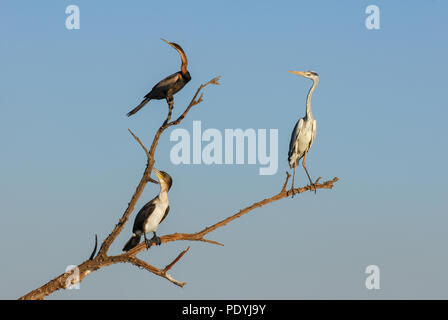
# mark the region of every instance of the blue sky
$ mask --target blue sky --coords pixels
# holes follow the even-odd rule
[[[148,145],[167,112],[165,101],[154,101],[132,118],[125,116],[157,81],[179,69],[179,56],[159,38],[180,43],[187,53],[192,80],[176,97],[175,113],[182,111],[199,85],[220,74],[221,86],[205,88],[204,102],[191,112],[180,127],[191,131],[193,120],[201,120],[203,128],[279,129],[279,170],[275,176],[259,176],[258,165],[173,165],[168,157],[172,145],[167,131],[161,139],[155,164],[173,176],[170,215],[159,228],[159,234],[196,231],[280,190],[288,167],[287,154],[290,134],[297,119],[303,116],[310,81],[285,72],[289,70],[316,70],[321,79],[313,97],[313,113],[318,122],[317,138],[306,160],[312,177],[340,178],[334,189],[305,194],[266,206],[209,235],[211,239],[225,243],[224,247],[184,242],[170,243],[139,255],[154,266],[164,266],[189,244],[192,249],[172,271],[174,278],[188,282],[183,289],[129,265],[115,265],[96,272],[81,282],[81,289],[54,293],[49,299],[132,298],[140,299],[241,298],[362,298],[448,298],[446,211],[447,115],[446,82],[448,48],[446,15],[448,4],[444,1],[246,1],[242,3],[172,1],[168,4],[154,1],[4,1],[0,2],[0,93],[1,201],[0,248],[5,258],[0,265],[0,298],[14,299],[64,272],[66,266],[84,261],[91,252],[95,232],[101,240],[107,236],[125,209],[145,166],[145,156],[127,131],[129,127]],[[364,288],[366,266],[376,264],[381,269],[381,289],[373,291]],[[65,8],[72,3],[80,6],[81,27],[78,31],[65,29]],[[364,9],[373,3],[380,8],[381,30],[366,30]],[[117,254],[130,234],[134,215],[109,252]],[[149,184],[136,208],[154,197],[159,187]],[[306,174],[299,169],[295,183],[306,184]]]

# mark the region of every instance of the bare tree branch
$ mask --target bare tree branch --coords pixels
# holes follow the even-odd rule
[[[163,269],[163,273],[164,271],[165,273],[173,267],[183,256],[190,248],[191,247],[188,247],[183,251],[168,265]]]
[[[135,257],[128,257],[130,263],[137,266],[145,269],[152,273],[153,273],[168,280],[176,285],[180,286],[181,287],[185,286],[186,282],[182,282],[175,279],[165,272],[167,271],[163,270],[154,267],[150,265],[144,261]],[[171,263],[173,265],[181,258],[186,251],[185,251]]]
[[[146,147],[138,137],[129,129],[128,130],[134,138],[140,145],[142,147],[146,154],[148,159],[151,159],[152,158],[147,148]]]
[[[289,179],[291,175],[290,176],[289,172],[286,172],[287,177],[286,178],[283,186],[281,190],[283,193],[286,189],[286,187],[288,183]]]
[[[182,287],[187,283],[179,282],[166,273],[175,264],[176,264],[189,249],[189,247],[182,252],[177,258],[163,269],[159,269],[137,258],[136,254],[146,249],[146,244],[141,243],[129,251],[120,255],[107,257],[102,260],[99,256],[93,260],[87,261],[78,266],[80,275],[80,281],[91,272],[103,267],[118,263],[127,262],[147,270],[170,281],[175,284]],[[178,233],[162,236],[161,239],[162,243],[183,240],[208,242],[223,245],[217,242],[205,239],[204,236],[255,209],[290,196],[294,193],[295,194],[314,190],[311,184],[303,187],[290,190],[286,190],[282,189],[279,193],[271,197],[255,203],[239,211],[235,214],[220,221],[209,227],[207,227],[196,233]],[[59,289],[66,288],[65,283],[69,275],[64,273],[40,288],[35,290],[20,298],[21,299],[42,299],[47,295]],[[331,180],[321,183],[315,182],[316,189],[332,189],[338,178],[336,177]],[[290,175],[288,174],[285,182],[287,182]]]
[[[148,162],[150,162],[152,158],[147,148],[146,147],[138,137],[129,129],[128,130],[137,142],[138,142],[145,152],[147,156],[148,160]],[[148,177],[148,181],[149,181],[155,184],[158,184],[158,181],[155,180],[150,177]]]
[[[200,231],[195,233],[178,233],[162,236],[161,239],[162,243],[183,240],[212,242],[209,240],[204,239],[204,236],[238,218],[245,214],[246,214],[257,208],[261,207],[265,205],[288,197],[294,194],[302,193],[306,191],[313,191],[314,189],[312,186],[309,185],[291,190],[287,190],[284,188],[277,194],[271,197],[255,203],[239,211],[235,214],[220,221],[209,227],[207,227]],[[321,183],[316,182],[315,185],[316,189],[332,189],[335,182],[340,180],[336,177],[331,180]],[[135,255],[146,249],[146,244],[141,243],[127,253]],[[288,172],[284,187],[285,187],[290,175]],[[216,243],[221,245],[220,243]]]

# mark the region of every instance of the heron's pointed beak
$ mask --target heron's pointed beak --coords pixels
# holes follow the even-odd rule
[[[290,73],[299,75],[305,77],[305,73],[302,71],[287,71]]]

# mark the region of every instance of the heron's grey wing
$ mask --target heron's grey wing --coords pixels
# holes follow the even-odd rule
[[[300,132],[303,126],[304,121],[302,117],[296,124],[293,131],[291,135],[288,157],[290,159],[293,153],[296,152],[297,152],[296,147],[296,143],[300,134]]]
[[[154,202],[155,198],[149,202],[142,207],[138,213],[135,219],[133,227],[133,232],[139,231],[143,232],[144,226],[144,224],[147,219],[152,213],[156,207]]]
[[[165,78],[156,84],[152,89],[145,97],[146,98],[150,98],[159,93],[163,93],[165,92],[175,84],[180,78],[180,74],[176,72],[176,73],[173,74]]]
[[[162,218],[160,222],[160,223],[165,219],[169,212],[170,208],[169,205],[166,209],[166,210],[163,217]]]
[[[310,148],[313,143],[315,139],[316,135],[317,128],[317,124],[316,120],[313,120],[312,127],[312,134],[310,144]]]

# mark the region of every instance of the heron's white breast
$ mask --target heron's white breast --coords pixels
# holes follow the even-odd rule
[[[298,140],[296,143],[299,158],[300,157],[302,157],[307,150],[308,152],[312,138],[312,121],[305,121],[304,125],[299,135]]]

